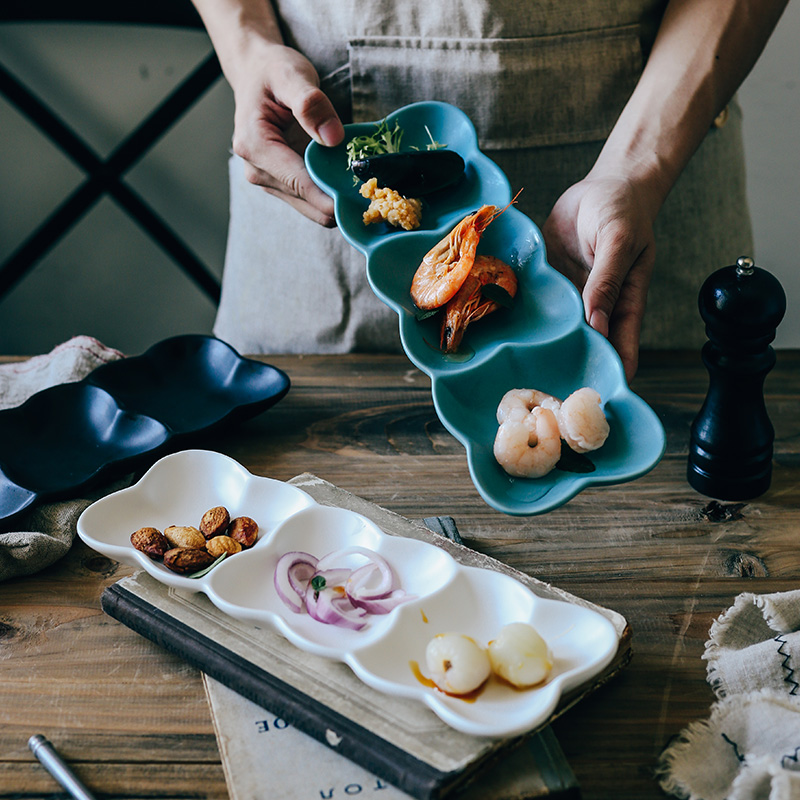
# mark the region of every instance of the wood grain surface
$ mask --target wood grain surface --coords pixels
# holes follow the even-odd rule
[[[585,491],[561,508],[540,517],[506,517],[484,504],[469,479],[464,450],[435,417],[428,379],[401,356],[268,357],[292,377],[292,389],[277,406],[226,434],[203,437],[196,445],[229,454],[255,473],[285,480],[306,471],[414,520],[435,515],[454,516],[466,544],[530,574],[624,615],[633,629],[633,659],[621,674],[554,723],[555,732],[588,800],[646,800],[663,797],[653,773],[660,751],[688,722],[705,717],[713,700],[701,656],[711,623],[742,592],[763,593],[795,589],[800,571],[800,352],[781,351],[766,384],[767,407],[776,432],[773,483],[767,495],[745,503],[719,502],[694,492],[685,480],[689,427],[704,398],[708,379],[698,354],[645,354],[633,387],[655,410],[667,429],[667,453],[654,471],[632,483]],[[132,571],[77,543],[64,559],[41,573],[0,584],[0,799],[64,797],[26,747],[33,733],[46,734],[99,798],[225,798],[225,784],[199,673],[100,612],[99,597],[104,588]]]

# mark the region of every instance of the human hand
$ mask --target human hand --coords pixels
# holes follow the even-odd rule
[[[654,201],[643,187],[627,178],[591,175],[569,188],[557,201],[542,229],[550,263],[574,283],[582,295],[586,319],[593,328],[608,338],[619,354],[629,381],[634,377],[638,366],[639,339],[654,262]]]
[[[234,90],[235,104],[233,151],[245,161],[247,180],[283,200],[310,219],[327,227],[335,226],[333,201],[312,180],[305,168],[303,156],[304,149],[312,138],[324,145],[335,146],[344,138],[344,129],[329,99],[319,88],[318,76],[312,64],[298,52],[280,44],[260,41],[250,45],[227,76]]]

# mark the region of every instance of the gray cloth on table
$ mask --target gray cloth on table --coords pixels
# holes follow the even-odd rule
[[[37,572],[52,564],[68,552],[76,534],[76,525],[79,515],[96,498],[93,494],[65,501],[39,504],[13,520],[12,531],[0,532],[0,581]],[[101,364],[121,358],[122,354],[87,336],[77,336],[59,345],[49,353],[37,356],[26,361],[0,365],[0,410],[12,408],[20,405],[37,392],[56,385],[80,380]]]
[[[800,632],[800,590],[766,595],[744,593],[738,596],[733,606],[713,623],[704,655],[709,683],[719,699],[712,708],[708,719],[692,723],[662,754],[660,768],[662,788],[669,793],[692,800],[800,800]]]

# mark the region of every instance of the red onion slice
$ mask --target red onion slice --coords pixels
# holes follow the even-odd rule
[[[291,566],[288,572],[288,579],[292,588],[299,597],[304,597],[308,581],[312,578],[316,571],[315,565],[310,562],[298,562]]]
[[[385,597],[390,594],[394,587],[394,575],[386,560],[380,559],[364,565],[352,571],[346,583],[345,587],[349,596],[354,599],[374,599]],[[377,583],[373,580],[377,575]]]
[[[367,613],[374,615],[386,614],[402,603],[411,599],[415,596],[407,594],[403,589],[396,589],[388,595],[380,598],[364,599],[350,598],[353,605],[359,608],[363,608]]]
[[[283,603],[295,613],[302,613],[305,608],[306,585],[316,572],[317,558],[307,553],[298,551],[290,551],[281,556],[276,565],[273,578],[276,591]]]
[[[377,553],[365,547],[353,545],[329,553],[319,559],[318,568],[321,571],[337,566],[342,566],[342,562],[352,555],[360,555],[367,559],[367,563],[372,562],[382,564],[384,569],[389,569],[388,565],[384,559]],[[351,571],[356,568],[350,567]]]
[[[397,606],[413,597],[395,586],[395,575],[386,560],[373,551],[361,546],[350,546],[331,552],[319,559],[305,552],[294,551],[284,554],[277,562],[274,575],[274,583],[280,599],[295,613],[306,611],[317,621],[359,631],[366,625],[368,616],[387,614]],[[363,556],[367,562],[354,567],[343,566],[351,556]]]
[[[320,577],[325,579],[325,586],[331,587],[338,586],[344,586],[352,570],[345,568],[336,568],[321,570],[318,563],[317,568],[312,578]]]
[[[334,587],[327,587],[317,591],[309,584],[306,596],[306,606],[310,615],[315,619],[321,622],[360,631],[366,624],[366,610],[357,608],[351,604],[348,598]]]

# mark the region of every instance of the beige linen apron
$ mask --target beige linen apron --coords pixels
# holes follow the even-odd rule
[[[318,68],[322,84],[346,122],[379,120],[398,107],[420,100],[444,100],[464,110],[476,125],[481,149],[504,170],[514,190],[525,187],[517,206],[541,227],[560,193],[587,174],[636,83],[653,40],[665,3],[652,0],[441,0],[392,3],[381,0],[277,0],[287,43],[304,52]],[[245,180],[241,162],[231,160],[231,213],[223,291],[214,332],[244,353],[382,351],[400,350],[396,314],[374,297],[366,282],[364,257],[344,241],[339,231],[323,229]],[[711,131],[665,203],[656,224],[656,265],[642,337],[642,347],[698,347],[705,339],[697,309],[697,293],[706,275],[753,249],[746,205],[740,111],[732,102],[726,125]]]

